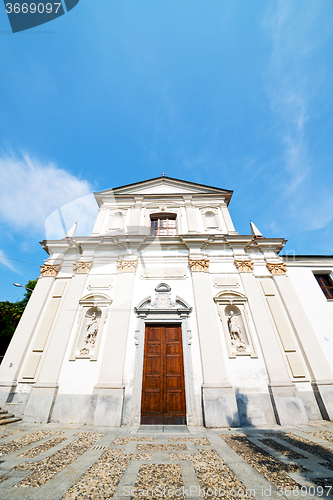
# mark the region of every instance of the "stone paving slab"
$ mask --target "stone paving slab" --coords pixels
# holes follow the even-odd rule
[[[119,500],[161,500],[238,499],[259,500],[270,499],[309,500],[315,498],[333,500],[333,422],[316,421],[303,426],[285,427],[206,429],[202,427],[155,426],[152,430],[147,426],[131,428],[113,428],[50,424],[46,425],[26,424],[21,422],[2,427],[0,434],[0,450],[4,453],[0,458],[0,500],[108,500],[113,497]]]

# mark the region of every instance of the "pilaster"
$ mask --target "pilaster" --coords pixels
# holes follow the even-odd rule
[[[184,196],[183,199],[184,199],[187,218],[188,232],[191,233],[197,233],[198,231],[198,227],[196,215],[196,210],[192,203],[192,197],[190,196]]]
[[[131,307],[135,273],[138,262],[137,260],[123,260],[117,262],[118,270],[114,293],[114,300],[110,308],[109,317],[108,329],[106,333],[106,339],[98,383],[94,388],[94,392],[97,396],[97,401],[94,425],[100,425],[120,427],[121,423],[123,405],[124,389],[123,377],[129,322],[132,311]]]
[[[306,411],[302,402],[298,395],[296,387],[291,380],[271,322],[264,302],[264,298],[256,279],[250,269],[245,270],[240,273],[246,296],[247,296],[261,347],[269,379],[269,389],[276,419],[278,423],[282,425],[307,423]]]
[[[311,378],[311,384],[319,407],[323,418],[329,420],[333,420],[333,376],[332,371],[325,357],[319,342],[296,293],[289,277],[283,274],[274,274],[273,278],[285,307],[288,313],[303,352]]]
[[[224,220],[227,230],[228,234],[235,235],[239,234],[235,231],[235,229],[234,224],[233,224],[228,207],[226,203],[224,203],[220,205],[220,207]]]
[[[26,358],[34,331],[35,327],[47,300],[55,279],[54,275],[40,278],[30,298],[27,306],[17,327],[14,335],[10,343],[0,367],[0,407],[5,404],[12,387],[16,385],[18,377]]]
[[[135,204],[132,208],[130,212],[129,230],[129,234],[138,234],[139,232],[140,218],[142,206],[143,201],[144,197],[136,197],[135,200]]]
[[[41,369],[38,376],[36,384],[32,387],[32,391],[30,395],[24,417],[25,421],[40,420],[38,421],[46,422],[50,420],[52,408],[58,389],[58,379],[68,343],[79,302],[82,296],[87,274],[76,274],[70,281],[66,295],[66,300],[61,303],[58,320],[54,328],[51,339],[43,356]]]
[[[188,259],[192,273],[193,287],[196,310],[199,337],[203,372],[203,382],[202,391],[204,411],[204,418],[206,427],[218,427],[235,426],[239,425],[238,410],[235,395],[227,376],[218,324],[217,315],[211,289],[210,278],[208,271],[209,261],[205,259]]]
[[[107,206],[104,206],[100,207],[96,221],[92,232],[92,236],[101,234],[104,222],[107,215],[108,208]]]

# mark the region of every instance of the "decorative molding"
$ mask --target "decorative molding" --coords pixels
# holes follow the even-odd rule
[[[75,274],[88,274],[90,271],[92,267],[93,263],[93,261],[83,262],[85,261],[76,261],[73,265],[73,270]]]
[[[239,272],[253,272],[254,266],[253,262],[249,259],[250,260],[236,260],[235,258],[234,262]]]
[[[121,261],[117,261],[117,268],[119,273],[128,273],[135,272],[138,264],[138,260],[119,260]]]
[[[266,265],[270,272],[274,275],[284,275],[287,273],[287,269],[286,264],[282,262],[278,263],[271,263],[267,262]]]
[[[61,267],[61,265],[59,264],[52,264],[46,263],[42,266],[40,266],[40,271],[41,277],[48,276],[57,276],[58,273]]]
[[[209,270],[209,259],[193,259],[189,258],[188,260],[191,271],[192,272],[208,272]]]
[[[218,207],[216,206],[204,206],[206,207],[201,207],[199,208],[201,215],[203,215],[204,216],[206,212],[213,212],[215,216],[216,215],[218,214]]]
[[[134,308],[137,315],[142,318],[151,317],[158,317],[162,315],[166,318],[172,316],[180,318],[187,318],[193,309],[184,300],[177,296],[173,302],[171,299],[171,290],[170,286],[164,283],[160,283],[155,289],[156,297],[154,301],[152,301],[150,296],[144,299]]]

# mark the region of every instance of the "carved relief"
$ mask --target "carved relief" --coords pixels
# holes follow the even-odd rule
[[[266,265],[269,270],[271,273],[271,274],[275,275],[279,274],[282,275],[286,274],[287,271],[286,264],[282,262],[280,263],[268,263],[267,261]]]
[[[61,265],[59,264],[52,264],[46,263],[42,266],[40,266],[41,270],[40,271],[42,277],[47,276],[57,276],[58,273],[61,267]]]
[[[250,260],[235,260],[234,262],[239,272],[253,272],[254,266],[253,262]]]
[[[209,270],[209,259],[192,259],[188,258],[190,259],[188,260],[191,271],[192,272],[208,272]]]
[[[138,264],[138,260],[119,260],[121,261],[117,261],[117,268],[119,273],[123,273],[124,272],[128,273],[135,272]]]
[[[80,261],[76,261],[73,265],[73,269],[74,273],[79,274],[88,274],[90,271],[93,264],[93,261],[86,262]]]

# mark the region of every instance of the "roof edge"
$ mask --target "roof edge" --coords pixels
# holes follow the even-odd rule
[[[183,183],[188,185],[212,189],[232,195],[234,190],[230,190],[212,186],[207,185],[185,180],[174,178],[167,176],[161,176],[153,178],[120,186],[114,188],[110,188],[102,191],[94,192],[94,195],[102,195],[107,192],[111,190],[115,191],[127,188],[144,184],[153,181],[164,179]]]

